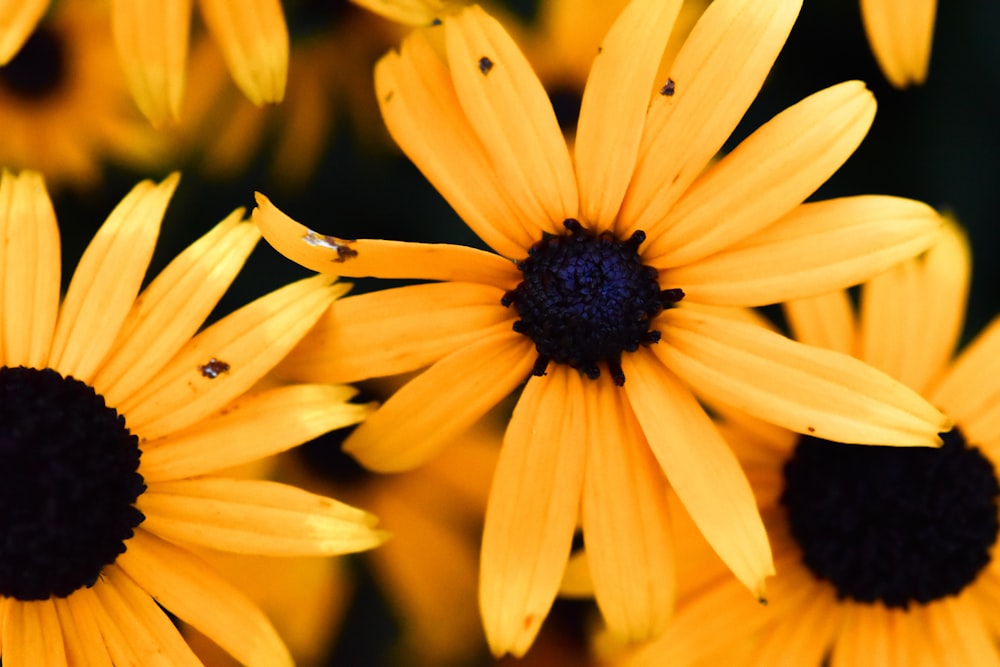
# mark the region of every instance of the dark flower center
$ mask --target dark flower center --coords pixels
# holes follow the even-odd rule
[[[923,604],[963,591],[990,561],[990,550],[998,535],[997,499],[1000,489],[993,464],[975,447],[968,446],[958,428],[944,435],[942,448],[870,446],[834,443],[807,436],[801,437],[792,457],[784,465],[785,488],[780,501],[787,508],[791,533],[802,549],[804,563],[818,578],[828,580],[835,586],[839,597],[866,603],[879,601],[889,608],[907,608],[911,602]]]
[[[0,69],[0,86],[19,98],[31,101],[42,99],[59,89],[65,75],[66,67],[64,46],[58,34],[49,28],[43,26],[36,29],[11,61]]]
[[[145,517],[133,504],[146,487],[138,469],[140,454],[137,437],[129,432],[121,415],[105,405],[104,398],[88,385],[50,369],[1,367],[0,372],[0,595],[27,601],[67,596],[77,590],[95,583],[102,569],[125,551],[125,542]]]
[[[600,376],[599,362],[605,364],[619,387],[626,380],[621,367],[621,354],[660,341],[660,331],[650,329],[651,322],[663,309],[684,298],[681,289],[660,290],[656,269],[643,264],[637,250],[646,234],[639,230],[623,242],[609,232],[597,234],[585,229],[576,219],[566,219],[564,225],[570,234],[545,236],[529,250],[529,256],[516,264],[525,277],[515,289],[505,294],[501,302],[505,306],[514,306],[521,318],[514,323],[514,330],[531,338],[538,354],[532,373],[543,376],[550,361],[570,365],[594,380]]]

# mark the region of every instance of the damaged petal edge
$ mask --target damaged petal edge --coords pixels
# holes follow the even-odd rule
[[[306,233],[302,238],[308,244],[317,247],[330,249],[336,251],[336,256],[332,261],[339,262],[343,262],[350,258],[358,256],[358,252],[350,247],[351,240],[339,239],[333,236],[320,234],[310,229]]]

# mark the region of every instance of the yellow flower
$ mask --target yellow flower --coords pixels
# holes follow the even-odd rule
[[[285,450],[326,431],[362,420],[367,409],[345,403],[354,391],[342,386],[293,385],[258,389],[253,386],[293,347],[345,287],[314,279],[300,281],[265,296],[198,332],[260,237],[239,209],[179,255],[140,293],[166,205],[179,179],[140,183],[117,206],[86,249],[60,304],[60,247],[55,216],[40,175],[3,173],[0,183],[0,264],[2,271],[2,351],[0,417],[0,623],[5,665],[192,664],[195,657],[157,603],[201,630],[244,663],[265,666],[290,664],[290,656],[271,624],[249,599],[189,551],[188,546],[270,555],[330,555],[372,548],[384,539],[371,515],[342,503],[274,482],[234,480],[210,475],[212,471]]]
[[[511,37],[479,7],[471,7],[430,29],[417,31],[375,67],[376,90],[388,128],[400,146],[494,253],[462,246],[340,239],[304,228],[259,195],[254,218],[277,250],[311,269],[344,275],[441,281],[355,296],[338,302],[282,368],[293,376],[342,381],[430,367],[398,391],[345,441],[345,449],[374,470],[395,471],[418,466],[527,379],[507,429],[486,512],[480,572],[480,607],[493,652],[525,653],[556,596],[579,516],[602,613],[618,635],[638,640],[659,633],[668,621],[674,590],[665,481],[671,485],[714,548],[753,594],[762,598],[773,560],[748,481],[693,392],[743,408],[771,422],[829,439],[931,446],[949,421],[906,387],[847,356],[805,346],[766,330],[709,314],[703,304],[762,305],[856,284],[931,245],[942,224],[933,209],[910,200],[872,195],[801,204],[857,147],[873,118],[875,102],[860,82],[846,82],[815,94],[773,118],[721,160],[704,169],[726,140],[760,88],[799,11],[794,0],[718,0],[710,5],[673,61],[667,82],[653,78],[681,1],[635,0],[618,17],[594,59],[584,95],[572,159],[544,90]]]
[[[679,580],[686,584],[671,626],[663,636],[622,663],[629,665],[731,665],[752,664],[847,667],[866,665],[989,665],[998,663],[1000,568],[997,551],[1000,439],[1000,321],[996,320],[952,361],[964,317],[970,266],[967,243],[955,227],[923,257],[903,264],[865,284],[857,314],[846,292],[788,303],[786,312],[800,340],[851,353],[907,382],[954,418],[956,425],[941,450],[865,447],[818,442],[741,415],[728,415],[724,427],[754,487],[775,553],[777,576],[770,582],[771,602],[766,609],[746,604],[742,590],[691,527],[677,539],[690,545]]]
[[[861,9],[864,27],[872,50],[884,74],[891,84],[899,88],[922,84],[926,78],[931,53],[937,0],[861,0]]]
[[[164,159],[166,147],[135,109],[123,80],[112,74],[116,59],[105,14],[90,0],[65,0],[41,23],[11,61],[0,67],[0,125],[3,129],[3,139],[0,143],[0,165],[42,171],[51,187],[65,184],[92,185],[98,180],[103,160],[109,159],[132,166],[147,168]]]

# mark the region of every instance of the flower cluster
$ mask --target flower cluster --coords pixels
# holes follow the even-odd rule
[[[980,326],[997,304],[976,298],[970,252],[977,214],[939,212],[956,196],[905,177],[953,159],[940,173],[958,172],[974,150],[891,152],[887,168],[861,142],[886,143],[875,103],[887,99],[900,146],[922,145],[918,96],[936,89],[929,63],[937,9],[933,0],[863,0],[848,24],[872,49],[820,29],[802,0],[543,0],[486,7],[457,0],[355,0],[357,6],[273,0],[148,0],[0,2],[0,495],[0,657],[6,665],[291,664],[479,665],[510,658],[547,664],[728,665],[1000,664],[1000,562],[994,558],[1000,524],[1000,318],[963,338],[967,300]],[[868,67],[813,71],[807,54],[833,45]],[[232,196],[255,202],[206,229],[201,222],[230,210]]]

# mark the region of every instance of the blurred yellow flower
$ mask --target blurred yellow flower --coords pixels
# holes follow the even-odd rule
[[[282,484],[215,477],[211,472],[285,450],[320,434],[364,419],[369,408],[347,403],[354,390],[341,386],[305,384],[255,390],[254,385],[293,347],[345,288],[323,279],[306,279],[273,292],[198,331],[260,238],[239,209],[180,254],[140,293],[166,207],[179,179],[139,183],[112,212],[83,255],[61,300],[59,230],[41,175],[3,173],[0,183],[0,266],[2,273],[0,399],[0,614],[2,661],[7,665],[192,664],[196,659],[159,604],[205,633],[245,665],[291,665],[290,654],[266,617],[246,596],[192,553],[188,546],[276,556],[341,554],[375,547],[385,539],[373,516],[337,501]]]
[[[871,48],[886,78],[897,88],[923,84],[926,78],[930,59],[936,12],[936,0],[860,0],[863,22]]]
[[[802,204],[848,157],[869,129],[876,105],[861,82],[848,82],[818,92],[774,117],[721,160],[708,166],[756,96],[801,7],[795,0],[717,0],[709,5],[672,63],[667,80],[655,79],[681,0],[634,0],[623,10],[595,54],[584,93],[572,158],[540,80],[503,27],[476,5],[445,18],[441,26],[416,31],[375,67],[376,93],[391,135],[464,220],[496,253],[455,245],[341,239],[304,228],[260,195],[254,217],[268,241],[283,254],[314,270],[342,275],[439,281],[364,294],[339,301],[282,367],[296,378],[349,381],[430,367],[400,389],[346,440],[345,449],[370,468],[390,473],[420,465],[527,379],[506,431],[486,514],[480,571],[480,607],[492,651],[520,655],[529,648],[556,595],[579,518],[602,613],[616,634],[636,641],[663,631],[672,607],[674,582],[666,498],[667,481],[718,553],[755,596],[762,597],[773,560],[748,481],[694,393],[702,393],[797,431],[843,440],[932,446],[950,422],[908,388],[848,356],[802,345],[767,330],[711,315],[703,305],[764,305],[856,284],[929,246],[940,232],[936,212],[916,201],[871,195]]]

